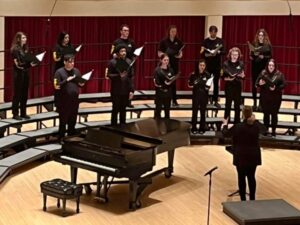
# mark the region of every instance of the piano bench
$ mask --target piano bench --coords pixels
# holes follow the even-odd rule
[[[63,211],[62,216],[66,216],[67,215],[66,210],[66,200],[69,199],[74,199],[76,198],[77,207],[76,212],[79,213],[79,207],[80,197],[82,194],[82,189],[83,189],[82,185],[77,185],[73,183],[66,181],[57,178],[52,180],[42,182],[40,185],[41,189],[41,191],[43,194],[43,210],[46,211],[46,206],[47,198],[48,194],[49,196],[57,198],[57,207],[60,208],[60,199],[62,199],[63,203]]]

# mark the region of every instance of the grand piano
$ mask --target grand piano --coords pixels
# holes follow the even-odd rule
[[[147,185],[152,183],[152,177],[162,173],[168,178],[172,176],[175,148],[191,144],[189,135],[190,125],[191,124],[171,119],[143,119],[120,126],[116,127],[104,126],[89,129],[85,137],[78,137],[66,139],[62,147],[63,152],[55,156],[54,160],[71,166],[71,182],[77,183],[77,172],[78,168],[86,169],[97,173],[97,181],[93,183],[85,183],[84,186],[87,193],[91,192],[90,184],[97,184],[96,197],[100,198],[106,202],[108,199],[107,195],[109,189],[112,184],[121,183],[129,183],[129,209],[134,210],[141,206],[140,196],[142,192]],[[153,167],[156,163],[156,155],[165,152],[168,154],[168,165],[160,170],[152,171]],[[126,178],[125,179],[114,180],[114,178]]]

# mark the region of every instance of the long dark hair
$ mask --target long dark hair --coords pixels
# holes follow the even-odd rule
[[[61,46],[62,46],[63,41],[66,35],[68,35],[70,34],[65,31],[61,31],[63,32],[60,32],[57,38],[57,44]],[[71,44],[71,40],[69,37],[69,41],[67,45],[70,46]]]
[[[270,46],[271,44],[268,34],[265,29],[261,28],[262,29],[258,29],[257,31],[253,42],[255,46],[258,46],[259,42],[259,41],[258,37],[260,32],[262,32],[264,36],[264,39],[263,44],[265,45],[269,44]]]
[[[270,58],[272,59],[269,59],[266,65],[265,70],[268,74],[273,74],[277,72],[278,71],[277,64],[275,60],[276,59]],[[268,66],[270,62],[273,62],[274,64],[274,71],[271,73],[269,70]]]
[[[158,64],[159,68],[162,64],[161,62],[163,58],[164,59],[166,57],[170,58],[169,57],[167,54],[163,53],[159,58],[159,62]],[[169,65],[168,64],[168,66],[169,66]]]
[[[169,39],[170,35],[170,30],[172,29],[176,29],[177,31],[176,36],[174,37],[178,38],[178,30],[176,25],[171,25],[167,28],[166,35]]]
[[[15,50],[16,49],[21,49],[25,52],[29,51],[28,50],[28,46],[27,43],[22,46],[21,45],[21,39],[23,35],[27,37],[27,36],[24,32],[20,31],[16,33],[13,39],[11,46],[11,52]]]

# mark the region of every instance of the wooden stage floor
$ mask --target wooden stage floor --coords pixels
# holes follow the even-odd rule
[[[141,199],[143,207],[133,212],[128,211],[128,185],[115,185],[111,187],[108,203],[102,203],[94,198],[94,192],[90,195],[84,194],[81,198],[79,215],[75,213],[75,201],[67,200],[67,210],[70,216],[60,217],[61,209],[56,209],[56,200],[48,196],[48,212],[43,212],[42,207],[42,195],[40,191],[40,182],[55,178],[69,179],[69,167],[53,161],[44,162],[36,162],[15,172],[0,185],[0,225],[19,225],[28,224],[35,225],[74,224],[95,225],[101,224],[122,225],[126,224],[153,225],[193,225],[206,224],[208,196],[208,177],[203,176],[208,170],[215,166],[220,167],[213,173],[210,225],[230,225],[236,223],[223,213],[221,203],[225,201],[239,201],[239,196],[230,197],[226,196],[237,189],[236,173],[235,168],[232,164],[232,156],[222,146],[204,145],[178,148],[175,154],[175,173],[170,179],[166,179],[163,174],[153,179],[153,184],[145,189]],[[300,210],[300,152],[296,151],[273,149],[264,149],[262,155],[264,164],[257,169],[257,199],[275,199],[282,198]],[[79,182],[96,181],[95,173],[79,170]],[[166,165],[166,153],[158,156],[156,169]]]

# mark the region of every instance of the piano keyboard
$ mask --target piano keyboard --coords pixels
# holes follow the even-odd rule
[[[83,164],[89,166],[90,166],[104,170],[114,173],[115,173],[119,170],[118,169],[111,167],[106,166],[94,163],[86,161],[71,157],[63,155],[59,157],[62,159],[68,160],[70,161]]]

